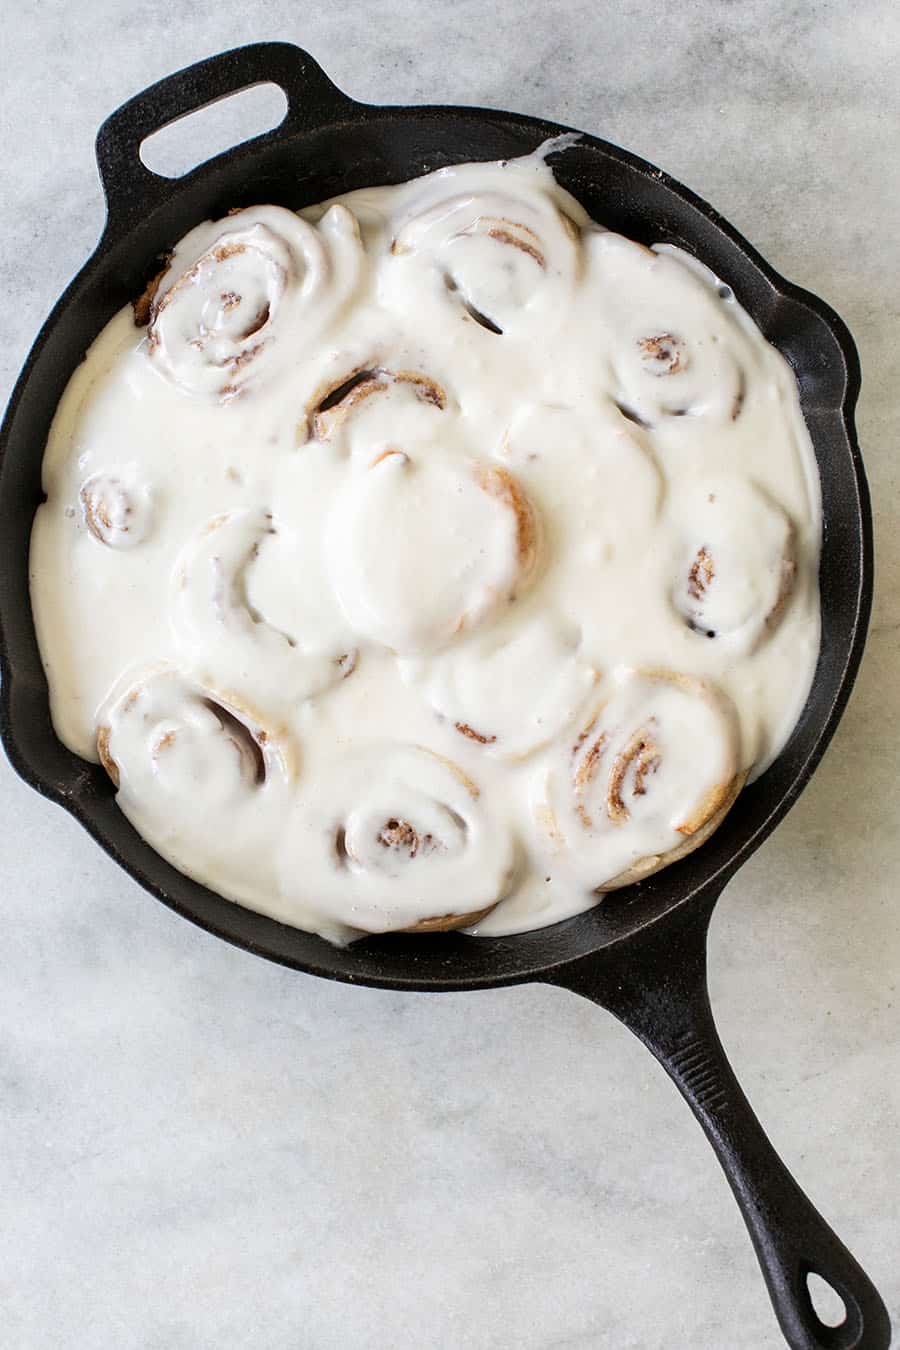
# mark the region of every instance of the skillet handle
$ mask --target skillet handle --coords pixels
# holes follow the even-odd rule
[[[791,1350],[888,1350],[891,1332],[886,1306],[867,1275],[806,1197],[777,1155],[741,1089],[724,1052],[713,1021],[706,978],[707,931],[718,893],[692,902],[629,941],[626,964],[593,956],[550,977],[550,982],[572,990],[607,1008],[644,1042],[676,1084],[702,1126],[729,1181],[749,1231],[781,1329]],[[817,1274],[841,1297],[846,1310],[845,1320],[836,1328],[823,1323],[814,1309],[807,1284],[807,1275]]]
[[[157,82],[122,105],[102,123],[96,139],[96,156],[109,214],[109,225],[125,232],[171,193],[171,180],[153,173],[140,161],[141,142],[165,126],[220,99],[262,83],[273,83],[283,90],[289,106],[282,124],[245,144],[255,144],[286,131],[314,127],[334,119],[343,110],[358,106],[332,83],[315,60],[303,50],[287,42],[255,43],[210,57]]]

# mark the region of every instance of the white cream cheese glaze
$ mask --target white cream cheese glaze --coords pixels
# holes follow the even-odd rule
[[[793,373],[715,276],[668,244],[650,250],[601,228],[558,186],[541,151],[519,161],[454,167],[398,187],[364,189],[299,214],[264,204],[197,227],[177,246],[137,328],[130,308],[109,322],[68,384],[51,429],[31,553],[32,600],[57,734],[78,755],[105,763],[128,819],[174,865],[240,903],[341,942],[359,932],[468,925],[479,935],[521,931],[563,919],[699,844],[720,822],[746,778],[760,773],[784,746],[808,694],[819,647],[819,483]]]

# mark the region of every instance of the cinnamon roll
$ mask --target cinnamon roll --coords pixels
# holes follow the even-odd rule
[[[513,881],[514,849],[508,829],[486,808],[477,785],[452,762],[419,746],[386,744],[335,761],[333,774],[316,783],[315,798],[286,833],[281,861],[282,888],[286,895],[297,894],[308,870],[304,862],[310,837],[318,838],[321,855],[315,869],[317,893],[303,898],[334,920],[365,932],[424,932],[458,928],[478,921],[504,897]]]
[[[701,679],[671,672],[625,672],[575,737],[563,741],[536,787],[535,817],[564,867],[593,889],[603,891],[630,884],[684,856],[708,838],[730,809],[747,775],[739,768],[735,712],[722,694]]]
[[[149,534],[152,526],[152,504],[149,489],[145,484],[133,481],[125,474],[96,473],[84,481],[78,493],[83,521],[90,534],[98,543],[114,549],[131,549],[141,543]]]
[[[172,572],[171,619],[185,664],[216,685],[269,705],[289,706],[317,694],[351,674],[357,661],[354,647],[335,642],[334,630],[284,633],[261,613],[251,599],[253,572],[267,543],[279,530],[270,512],[260,509],[231,512],[212,518],[184,547]]]
[[[142,836],[182,870],[238,899],[249,898],[268,885],[274,894],[275,878],[265,881],[266,860],[272,856],[291,801],[291,784],[296,768],[291,742],[247,705],[187,678],[175,668],[158,666],[125,676],[97,713],[96,751],[117,791],[117,804]]]
[[[220,803],[241,791],[262,785],[274,777],[288,779],[294,775],[293,755],[285,742],[248,706],[190,681],[174,668],[160,666],[127,678],[124,686],[107,703],[100,716],[96,739],[99,759],[116,788],[145,786],[150,777],[166,791],[188,793],[200,784],[211,799]]]
[[[431,287],[464,319],[495,335],[518,335],[560,323],[580,267],[580,225],[558,205],[553,193],[529,183],[525,192],[514,170],[493,169],[496,190],[468,191],[464,174],[447,170],[447,195],[436,202],[432,183],[424,210],[413,208],[397,225],[391,245],[391,255],[409,274],[409,293]]]
[[[577,715],[595,685],[599,674],[580,652],[580,633],[551,614],[539,614],[521,623],[492,627],[429,658],[401,662],[401,674],[406,681],[420,687],[429,705],[463,737],[482,748],[486,755],[507,759],[523,758],[556,737]]]
[[[708,639],[727,639],[749,651],[778,624],[790,596],[797,570],[794,529],[786,513],[754,484],[738,480],[710,480],[692,492],[683,494],[678,503],[683,543],[676,559],[671,603],[690,629]]]
[[[745,376],[735,352],[714,334],[703,333],[690,336],[661,324],[623,335],[619,352],[614,366],[619,388],[615,400],[625,418],[653,428],[662,420],[675,417],[697,417],[717,423],[734,422],[740,414],[745,393]]]
[[[749,382],[756,373],[757,355],[746,339],[732,298],[723,301],[716,276],[679,251],[675,257],[663,245],[650,249],[608,231],[589,235],[585,264],[590,285],[604,296],[596,323],[605,331],[605,360],[601,382],[624,418],[643,426],[673,431],[679,418],[688,418],[688,427],[699,423],[723,429],[741,419]]]
[[[462,631],[468,631],[518,596],[535,573],[539,552],[538,519],[518,479],[502,468],[478,463],[447,462],[426,456],[416,460],[398,448],[379,453],[366,471],[350,482],[332,515],[326,537],[330,576],[347,620],[356,632],[403,655],[436,650]]]
[[[349,209],[336,203],[315,227],[293,213],[277,206],[250,207],[218,222],[206,222],[180,242],[148,305],[143,306],[149,317],[147,340],[151,360],[164,375],[184,391],[226,400],[292,361],[319,339],[355,289],[361,272],[363,255],[358,226]],[[292,348],[279,353],[281,333]]]

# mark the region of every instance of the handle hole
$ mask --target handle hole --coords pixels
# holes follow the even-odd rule
[[[174,179],[182,176],[206,161],[241,143],[272,130],[284,120],[289,106],[284,92],[274,83],[268,82],[239,91],[168,124],[145,139],[140,146],[140,158],[147,169],[160,176]]]
[[[847,1307],[840,1295],[820,1276],[814,1272],[809,1272],[806,1277],[807,1287],[814,1312],[824,1326],[831,1328],[838,1328],[844,1325],[847,1320]]]

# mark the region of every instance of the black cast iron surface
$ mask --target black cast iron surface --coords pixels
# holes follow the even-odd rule
[[[598,221],[644,243],[670,241],[695,254],[731,285],[738,300],[794,367],[821,474],[824,524],[821,567],[822,645],[812,691],[790,743],[767,773],[744,792],[720,829],[697,853],[638,886],[613,894],[594,910],[551,928],[506,938],[474,939],[459,934],[371,937],[343,949],[234,905],[176,871],[143,842],[118,810],[106,774],[69,753],[54,735],[29,601],[27,560],[32,519],[41,500],[40,465],[50,421],[70,375],[103,325],[141,290],[164,252],[200,220],[223,215],[231,207],[269,201],[296,208],[366,184],[401,182],[446,164],[518,156],[569,128],[505,112],[457,107],[382,107],[359,104],[340,92],[307,54],[287,44],[267,43],[221,54],[158,83],[116,111],[100,129],[96,149],[108,207],[107,226],[94,254],[63,295],[38,336],[10,400],[0,440],[0,732],[10,760],[25,781],[72,813],[126,871],[171,908],[222,938],[296,969],[340,980],[410,990],[461,990],[538,980],[565,986],[609,1008],[649,1046],[685,1096],[716,1151],[744,1215],[785,1338],[795,1350],[884,1350],[891,1338],[887,1314],[875,1288],[778,1160],[730,1069],[713,1024],[706,986],[706,935],[713,908],[725,883],[780,820],[808,781],[841,716],[861,657],[872,594],[872,541],[868,495],[852,419],[860,380],[856,350],[844,323],[821,300],[783,280],[715,211],[650,164],[589,135],[550,157],[555,174]],[[211,160],[177,181],[155,176],[140,162],[140,142],[162,126],[227,94],[270,80],[285,90],[289,108],[282,125]],[[847,1315],[839,1327],[826,1327],[812,1306],[806,1281],[814,1271],[842,1295]]]

